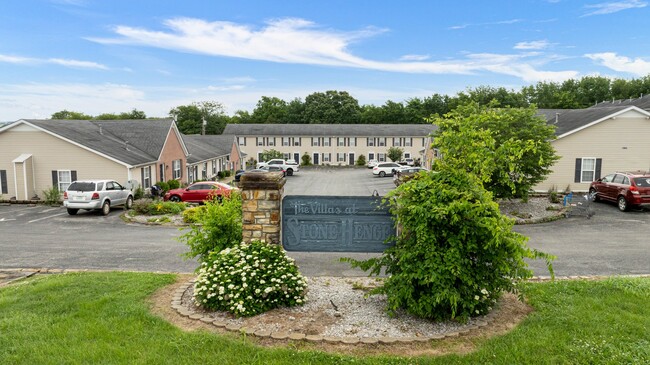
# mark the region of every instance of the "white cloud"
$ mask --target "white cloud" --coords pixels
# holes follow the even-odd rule
[[[521,42],[517,43],[513,48],[515,49],[522,50],[539,50],[548,48],[551,44],[546,40],[537,40],[539,41]]]
[[[106,66],[95,62],[56,58],[43,59],[6,55],[0,54],[0,62],[29,65],[48,64],[54,64],[71,68],[81,68],[105,70],[110,69]]]
[[[448,27],[447,29],[453,30],[464,29],[470,27],[476,26],[497,25],[507,25],[512,24],[519,23],[523,21],[522,19],[508,19],[510,20],[497,21],[493,22],[471,23],[469,23],[458,25]]]
[[[399,61],[424,61],[430,58],[430,56],[428,55],[422,55],[411,54],[400,57]]]
[[[616,71],[630,73],[639,76],[644,76],[650,73],[650,61],[646,61],[640,58],[631,59],[624,56],[620,56],[613,52],[604,52],[606,53],[585,54],[585,56],[602,65]]]
[[[232,57],[273,62],[356,68],[389,72],[439,74],[470,74],[482,71],[487,71],[510,75],[516,75],[526,81],[540,81],[536,77],[543,76],[552,80],[564,79],[568,75],[576,75],[575,71],[540,71],[535,69],[532,63],[523,62],[523,58],[531,55],[504,55],[507,63],[500,63],[496,57],[435,61],[384,62],[358,57],[349,52],[348,47],[353,43],[386,31],[378,28],[366,28],[359,31],[345,32],[322,29],[312,22],[306,20],[293,18],[277,19],[269,22],[261,28],[221,21],[209,22],[193,18],[177,18],[164,21],[168,31],[156,31],[126,26],[117,26],[114,31],[122,37],[110,39],[88,38],[93,41],[105,44],[117,44],[140,45],[191,53],[222,57]],[[521,20],[513,19],[488,24],[512,24]],[[536,65],[544,64],[539,60],[535,60]]]
[[[614,13],[625,10],[637,8],[643,8],[647,6],[649,2],[637,0],[624,0],[622,1],[608,2],[590,5],[585,5],[585,8],[590,9],[590,11],[582,16],[583,17],[595,15],[602,15]]]

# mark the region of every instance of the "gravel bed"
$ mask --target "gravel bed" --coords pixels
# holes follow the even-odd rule
[[[476,317],[463,324],[454,321],[438,322],[419,318],[403,313],[398,313],[393,317],[389,317],[385,311],[386,305],[385,296],[377,295],[365,297],[366,289],[377,285],[377,278],[312,277],[308,279],[308,291],[306,304],[298,307],[276,309],[260,315],[248,318],[236,318],[227,312],[211,312],[195,305],[192,300],[193,286],[189,287],[184,294],[181,302],[183,306],[192,311],[218,319],[226,323],[262,331],[297,333],[336,337],[376,338],[383,337],[403,338],[410,337],[427,337],[459,331],[472,326],[485,318]]]

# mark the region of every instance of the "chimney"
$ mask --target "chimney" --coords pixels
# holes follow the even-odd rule
[[[99,134],[102,135],[103,135],[103,129],[101,124],[97,125],[99,126]]]
[[[206,127],[207,123],[205,119],[206,118],[202,118],[202,128],[201,135],[205,135],[206,133]]]
[[[560,113],[556,112],[555,115],[555,123],[553,124],[557,124],[559,120]]]
[[[129,151],[129,141],[126,141],[124,142],[125,146],[125,150]]]

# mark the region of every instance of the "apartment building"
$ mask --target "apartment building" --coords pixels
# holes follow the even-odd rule
[[[223,133],[235,135],[241,151],[249,157],[259,161],[263,152],[273,149],[283,153],[285,159],[293,159],[299,162],[304,154],[308,154],[313,165],[354,165],[360,155],[364,155],[366,160],[375,159],[379,161],[388,161],[388,148],[398,147],[404,150],[403,158],[419,159],[424,164],[431,141],[430,134],[437,128],[430,124],[382,124],[378,125],[358,124],[228,124]]]

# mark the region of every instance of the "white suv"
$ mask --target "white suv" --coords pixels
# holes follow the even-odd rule
[[[117,206],[122,205],[127,209],[131,209],[133,202],[133,192],[113,180],[84,180],[71,183],[64,193],[63,202],[69,215],[76,215],[79,209],[90,210],[101,210],[102,215],[109,215],[111,206]]]
[[[392,176],[395,172],[395,171],[399,170],[402,166],[397,163],[393,162],[381,162],[374,166],[373,169],[373,175],[378,175],[379,177]]]

